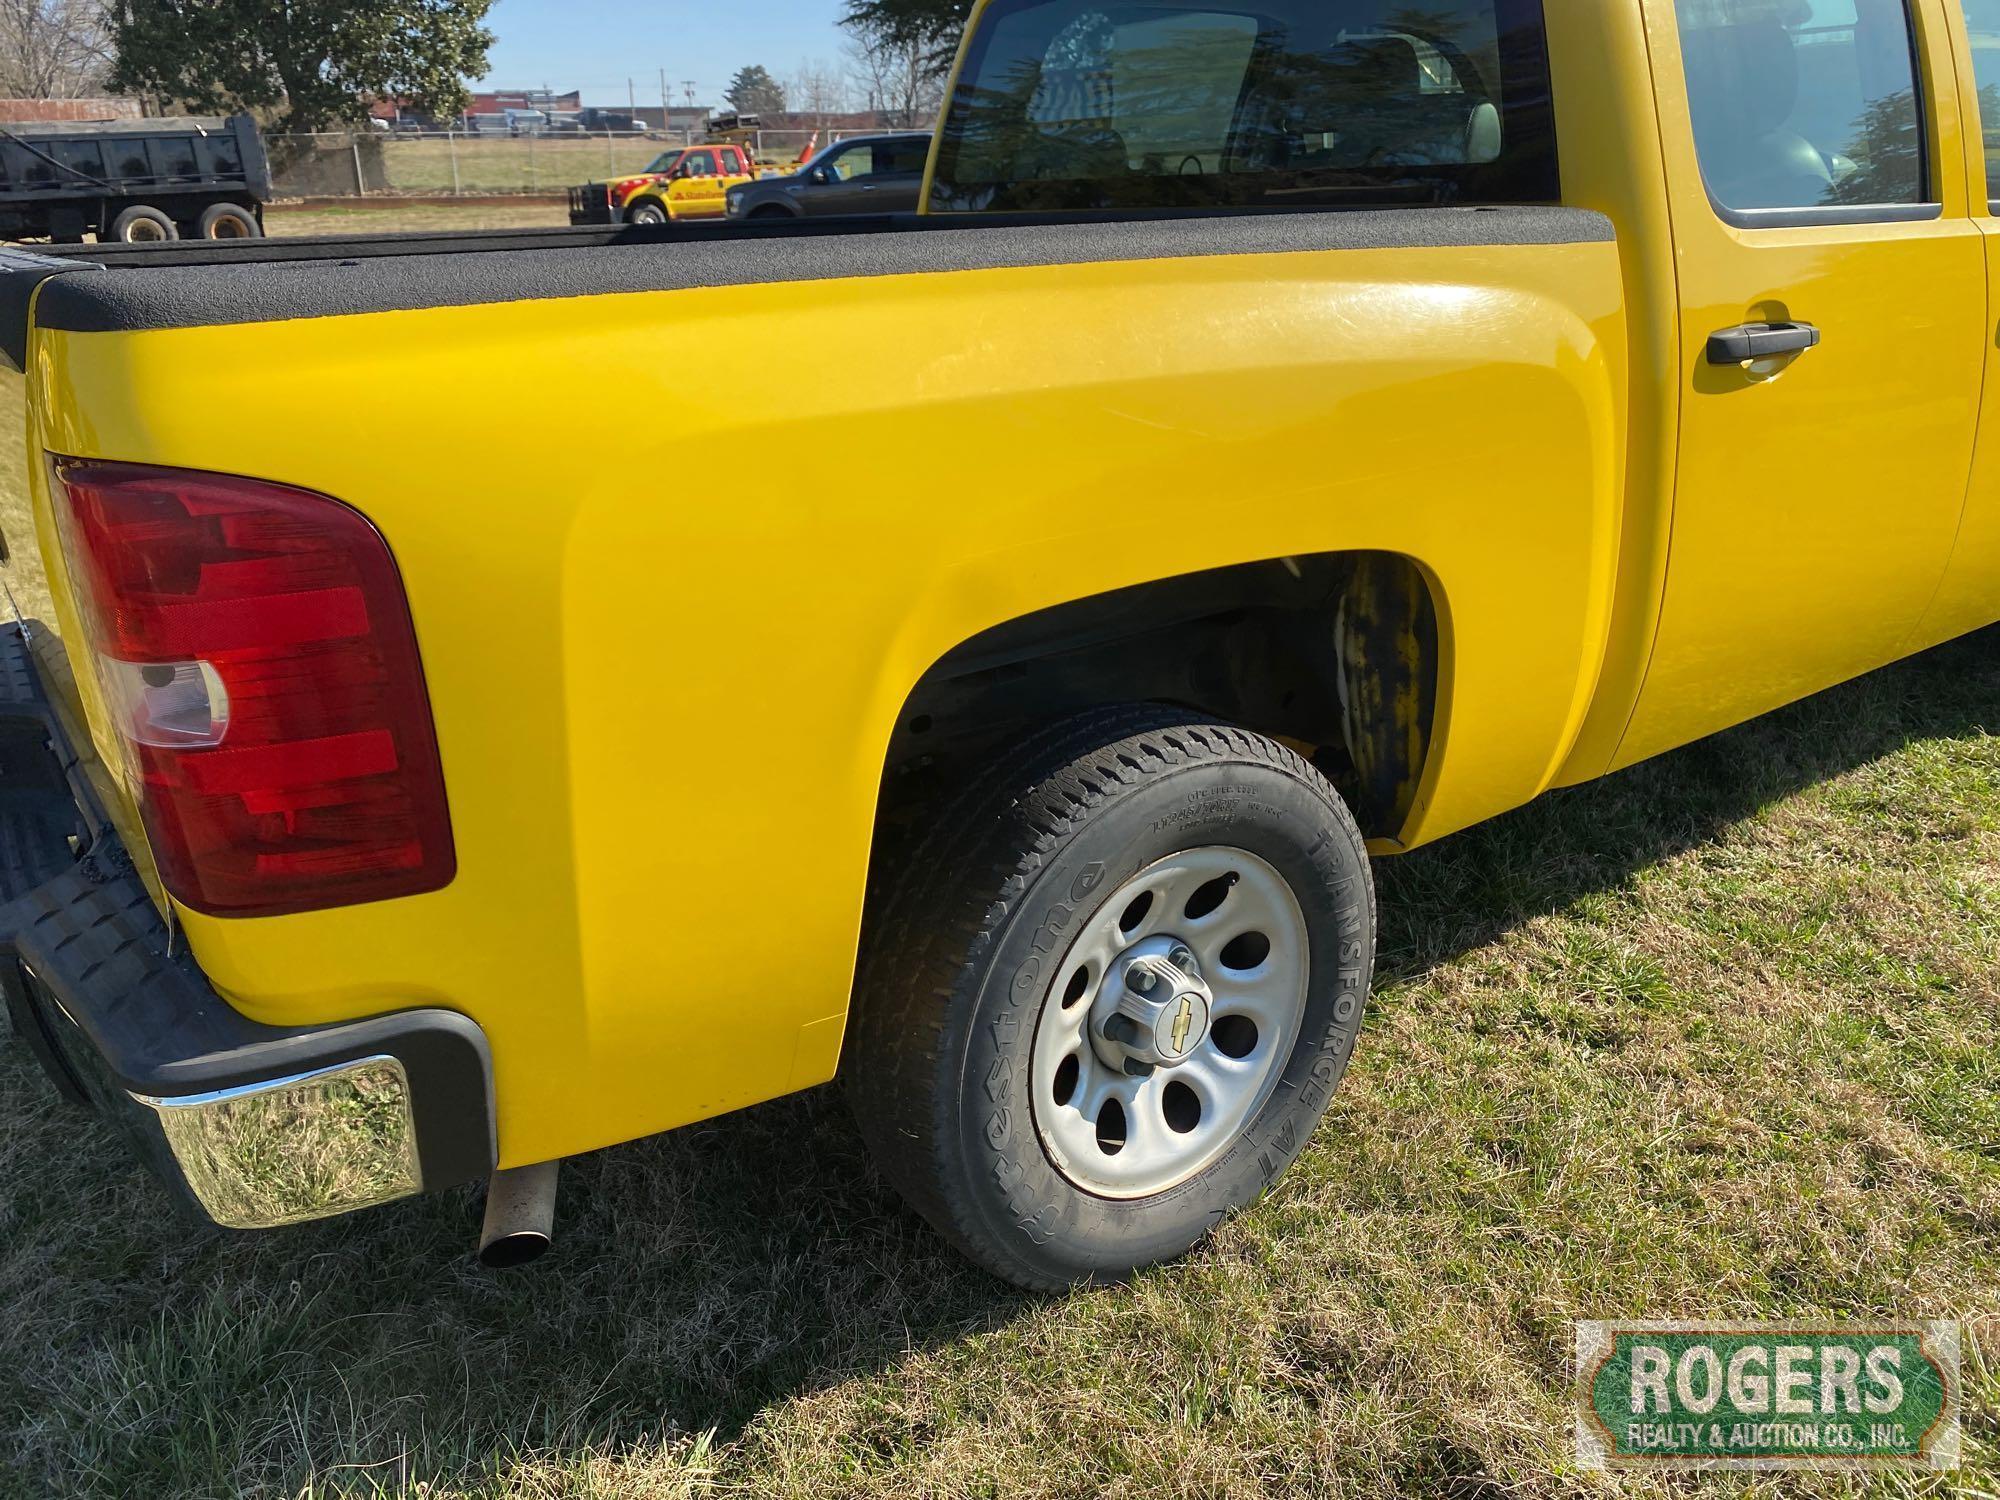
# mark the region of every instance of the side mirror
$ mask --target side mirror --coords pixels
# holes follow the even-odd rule
[[[809,173],[809,181],[817,185],[828,185],[837,180],[831,169],[827,167],[816,167]]]

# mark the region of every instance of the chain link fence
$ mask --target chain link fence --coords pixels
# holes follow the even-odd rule
[[[473,196],[560,193],[571,185],[643,171],[664,153],[701,142],[687,131],[665,130],[639,133],[569,132],[508,134],[500,131],[390,132],[337,132],[267,136],[276,194],[281,197],[418,196]],[[781,166],[795,161],[810,144],[824,145],[839,135],[802,130],[759,131],[751,145],[758,161]]]

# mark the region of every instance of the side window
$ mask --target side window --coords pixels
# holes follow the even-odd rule
[[[678,175],[691,177],[714,175],[715,171],[714,156],[710,151],[692,151],[687,154],[680,165]]]
[[[929,140],[915,139],[909,141],[897,142],[878,148],[877,159],[877,173],[901,176],[920,176],[924,171],[929,149]]]
[[[1559,197],[1540,0],[1159,0],[992,0],[973,39],[940,136],[933,208],[1006,210],[1343,204],[1547,202]]]
[[[849,148],[837,154],[828,164],[834,177],[841,181],[850,181],[857,177],[869,174],[875,170],[873,149],[865,144]]]
[[[1925,137],[1917,81],[1914,34],[1905,0],[1678,0],[1677,13],[1697,155],[1709,195],[1725,216],[1749,223],[1772,211],[1788,211],[1773,222],[1835,209],[1841,217],[1897,217],[1896,209],[1929,204]]]
[[[63,165],[72,170],[59,173],[57,178],[67,184],[82,185],[94,178],[102,181],[106,170],[102,148],[98,141],[63,141],[56,143],[53,153]]]
[[[1992,199],[1991,210],[2000,214],[2000,0],[1963,0],[1963,8],[1968,28],[1988,174],[1988,191]]]

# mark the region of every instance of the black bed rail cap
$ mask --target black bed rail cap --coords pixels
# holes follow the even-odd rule
[[[33,292],[51,275],[85,269],[103,269],[93,261],[49,255],[17,245],[0,245],[0,357],[14,370],[24,372]]]

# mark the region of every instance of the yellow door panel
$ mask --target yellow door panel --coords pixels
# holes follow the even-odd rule
[[[1980,435],[1962,517],[1947,572],[1931,607],[1909,647],[1921,649],[2000,619],[2000,338],[1987,337]],[[1967,186],[1975,223],[1982,233],[1987,270],[1986,333],[1995,334],[1996,292],[2000,292],[2000,215],[1994,214],[1990,203],[2000,184],[2000,90],[2000,5],[1991,0],[1946,0],[1944,14],[1957,57],[1960,107],[1967,124]]]
[[[1917,130],[1902,0],[1681,0],[1682,18],[1663,0],[1647,12],[1665,146],[1682,315],[1680,451],[1665,598],[1649,675],[1616,763],[1627,764],[1872,668],[1905,650],[1941,581],[1963,506],[1986,350],[1982,236],[1967,216],[1952,55],[1942,24],[1922,9],[1916,58],[1931,129]],[[1763,324],[1810,326],[1819,345],[1741,364],[1710,358],[1712,333]]]

